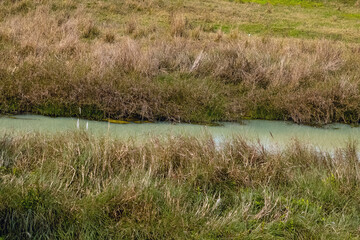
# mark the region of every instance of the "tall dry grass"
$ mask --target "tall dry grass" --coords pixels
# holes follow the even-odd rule
[[[73,9],[67,6],[54,11],[49,4],[36,3],[32,8],[22,14],[11,14],[2,20],[0,34],[2,47],[0,65],[1,73],[0,78],[1,112],[22,112],[27,111],[52,115],[74,115],[75,105],[90,106],[99,113],[85,116],[99,119],[101,114],[117,118],[132,117],[149,119],[191,121],[238,120],[245,117],[250,118],[284,119],[302,123],[327,123],[336,121],[354,123],[359,121],[359,96],[358,91],[359,67],[358,46],[329,40],[305,40],[247,36],[242,34],[225,34],[219,38],[219,34],[206,32],[187,23],[186,15],[175,12],[170,18],[168,34],[163,34],[158,27],[144,32],[145,27],[133,17],[125,22],[125,37],[109,26],[95,21],[90,13],[80,5]],[[160,3],[151,1],[137,3],[129,0],[124,6],[149,9]]]
[[[350,238],[358,235],[358,212],[359,196],[357,189],[360,175],[357,149],[352,144],[347,148],[338,150],[335,156],[319,152],[295,142],[282,152],[268,152],[263,147],[236,137],[219,149],[210,138],[201,139],[178,137],[170,137],[165,140],[151,139],[139,145],[105,138],[96,138],[81,132],[54,136],[34,134],[12,136],[3,134],[0,141],[0,200],[0,236],[14,239],[29,238],[64,238],[68,239],[131,238],[143,239],[186,238],[282,237],[287,238]]]

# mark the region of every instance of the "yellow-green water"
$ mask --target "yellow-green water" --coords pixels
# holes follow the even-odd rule
[[[244,121],[243,124],[235,123],[222,123],[221,126],[208,126],[185,124],[157,123],[150,123],[138,124],[134,123],[126,124],[115,124],[95,121],[79,120],[79,128],[85,130],[88,124],[88,132],[95,135],[109,135],[114,138],[144,140],[155,137],[183,135],[200,137],[206,134],[210,134],[217,143],[219,143],[234,136],[239,135],[246,139],[257,142],[258,141],[266,146],[274,146],[283,147],[290,143],[296,138],[303,143],[312,145],[321,150],[332,150],[340,147],[344,147],[350,140],[360,142],[360,128],[356,128],[343,124],[332,124],[321,128],[299,125],[293,123],[278,121],[252,120]],[[21,132],[33,132],[54,133],[78,130],[77,125],[78,119],[74,118],[53,118],[35,115],[18,115],[13,117],[5,116],[0,117],[0,131],[16,133]]]

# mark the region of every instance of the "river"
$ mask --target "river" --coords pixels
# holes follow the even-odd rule
[[[246,120],[241,123],[220,123],[220,126],[208,126],[188,124],[176,124],[163,122],[157,123],[137,123],[119,124],[97,121],[79,120],[75,118],[54,118],[36,115],[18,115],[14,116],[0,116],[0,132],[5,132],[14,134],[21,133],[38,132],[51,134],[61,132],[83,130],[98,136],[105,135],[126,140],[128,139],[143,140],[148,139],[153,137],[176,136],[180,135],[201,137],[207,134],[212,136],[215,141],[219,144],[226,139],[230,139],[235,136],[240,136],[250,141],[259,142],[265,146],[278,147],[284,147],[296,139],[305,144],[312,145],[319,149],[324,151],[346,146],[349,141],[353,141],[360,142],[360,128],[353,127],[343,124],[331,124],[320,128],[295,124],[290,122],[278,121],[254,120]]]

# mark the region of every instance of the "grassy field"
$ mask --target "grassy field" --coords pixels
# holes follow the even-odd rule
[[[354,144],[350,143],[347,148],[337,150],[333,156],[317,152],[294,141],[282,152],[268,152],[259,145],[235,137],[219,150],[210,137],[200,138],[170,137],[165,140],[152,139],[139,145],[105,138],[95,138],[84,133],[79,132],[51,136],[32,134],[13,136],[7,135],[0,137],[0,235],[5,239],[359,239],[360,193],[359,189],[360,167]]]
[[[81,117],[92,119],[137,119],[191,122],[236,121],[246,118],[291,120],[300,123],[323,124],[333,122],[357,123],[360,118],[360,94],[359,90],[360,62],[360,1],[260,0],[207,0],[176,0],[172,1],[156,0],[95,1],[41,0],[5,0],[0,2],[0,113],[18,113],[27,112],[55,116],[78,116],[78,107],[82,108]]]
[[[26,112],[54,116],[73,116],[91,119],[134,119],[202,123],[248,119],[277,119],[309,124],[324,124],[332,122],[359,123],[360,117],[360,1],[354,0],[126,0],[1,0],[0,5],[0,114],[16,114]],[[322,153],[295,141],[282,151],[270,152],[257,143],[251,143],[238,137],[224,144],[222,148],[217,147],[211,138],[169,137],[165,139],[150,139],[141,144],[91,136],[83,131],[53,135],[29,134],[0,134],[0,239],[360,239],[360,165],[356,145],[350,142],[346,148],[336,150],[334,154]]]

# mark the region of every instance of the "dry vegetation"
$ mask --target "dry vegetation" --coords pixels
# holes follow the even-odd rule
[[[95,119],[112,118],[134,118],[193,122],[234,121],[245,118],[287,119],[301,123],[358,122],[360,118],[360,95],[358,90],[360,70],[360,47],[357,43],[360,36],[354,26],[359,14],[355,3],[344,4],[335,1],[307,7],[293,6],[291,1],[283,1],[278,5],[267,5],[222,1],[165,1],[155,0],[118,2],[114,1],[7,1],[0,2],[0,112],[5,113],[31,112],[55,116],[72,116],[77,114],[79,105],[84,109],[82,117]],[[322,27],[315,21],[304,30],[304,26],[286,17],[287,11],[293,11],[299,21],[314,18],[322,22]],[[274,26],[268,25],[270,32],[255,27],[270,21]],[[282,34],[278,34],[281,21],[288,24],[289,31],[281,27]],[[333,34],[340,37],[334,42]],[[347,34],[342,33],[346,25]]]
[[[139,145],[103,138],[95,138],[84,133],[69,133],[52,137],[36,134],[13,136],[5,135],[0,138],[0,235],[8,239],[245,239],[356,239],[359,235],[360,196],[359,192],[360,166],[354,145],[350,144],[347,148],[339,150],[332,156],[312,150],[295,142],[282,152],[267,152],[260,146],[235,138],[218,150],[211,138],[202,139],[169,137],[165,140],[154,139]]]
[[[262,0],[173,0],[126,0],[122,1],[68,0],[1,0],[0,5],[0,113],[16,113],[29,112],[55,116],[77,116],[91,119],[128,118],[193,122],[236,121],[245,118],[284,119],[302,123],[323,124],[333,122],[359,123],[360,117],[360,62],[359,1],[270,0],[271,5]],[[211,139],[169,138],[165,141],[155,139],[139,145],[103,138],[95,138],[84,133],[70,133],[59,136],[27,135],[0,137],[0,239],[244,239],[269,239],[273,238],[296,239],[355,239],[359,237],[360,195],[359,190],[360,168],[355,144],[331,156],[295,143],[282,152],[268,152],[261,146],[251,144],[241,139],[235,139],[218,149]]]

